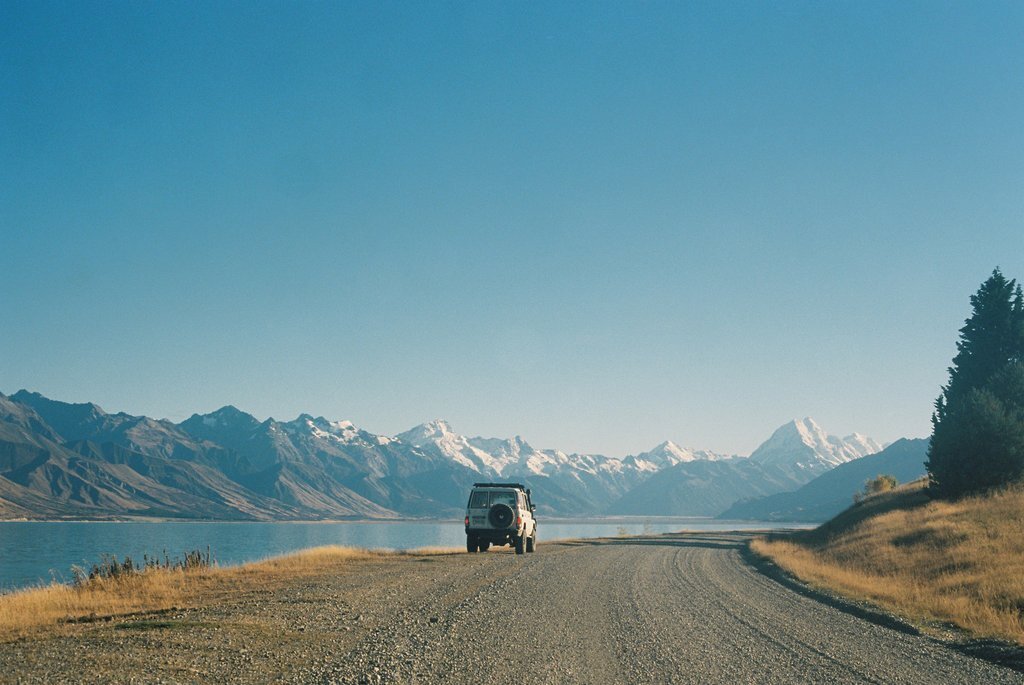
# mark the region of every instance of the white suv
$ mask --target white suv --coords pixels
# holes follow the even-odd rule
[[[465,518],[465,527],[467,538],[467,552],[486,552],[490,545],[513,545],[517,554],[534,553],[536,545],[537,528],[534,513],[536,508],[531,501],[531,491],[520,483],[476,483],[471,491]]]

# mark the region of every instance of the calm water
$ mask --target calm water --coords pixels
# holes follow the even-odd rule
[[[141,560],[143,555],[179,557],[189,550],[210,548],[213,558],[221,565],[235,564],[315,546],[334,544],[368,548],[407,549],[429,546],[461,547],[466,543],[462,521],[397,522],[290,523],[166,522],[0,522],[0,591],[49,581],[52,577],[66,582],[72,564],[88,566],[109,554]],[[667,518],[656,517],[592,522],[540,521],[539,540],[612,536],[620,534],[659,533],[686,530],[745,530],[781,527],[778,523],[730,522],[702,519]]]

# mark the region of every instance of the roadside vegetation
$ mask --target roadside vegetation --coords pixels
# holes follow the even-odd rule
[[[783,569],[815,587],[831,590],[856,600],[865,600],[926,626],[932,622],[951,623],[977,636],[994,637],[1024,645],[1024,534],[1024,485],[952,501],[934,500],[927,493],[927,482],[923,480],[868,497],[817,529],[785,537],[754,540],[751,549],[775,561]]]
[[[935,404],[926,479],[895,489],[895,479],[881,475],[868,481],[852,507],[814,531],[753,541],[752,549],[808,583],[873,603],[912,619],[948,622],[979,636],[997,637],[1024,645],[1024,295],[1016,281],[1006,279],[997,268],[971,298],[972,313],[963,326],[947,382]]]
[[[110,557],[87,571],[80,569],[72,571],[76,580],[70,584],[55,583],[0,595],[0,641],[15,639],[48,627],[106,620],[119,617],[158,613],[205,603],[229,596],[240,588],[271,588],[294,578],[338,570],[344,563],[390,556],[416,557],[455,553],[451,548],[428,548],[406,552],[374,551],[338,546],[324,546],[237,566],[219,567],[211,562],[209,553],[191,552],[181,561],[136,564]]]

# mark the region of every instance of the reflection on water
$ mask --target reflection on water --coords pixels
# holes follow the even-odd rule
[[[367,548],[407,549],[430,546],[463,547],[466,542],[461,521],[403,521],[391,522],[287,523],[281,522],[0,522],[0,589],[12,589],[55,579],[67,581],[71,565],[91,566],[106,553],[141,560],[143,555],[175,558],[190,550],[209,548],[219,565],[234,564],[321,545],[343,545]],[[778,528],[776,523],[714,521],[706,519],[667,518],[654,517],[609,521],[540,521],[538,532],[541,541],[563,538],[597,537],[690,530],[706,531]]]

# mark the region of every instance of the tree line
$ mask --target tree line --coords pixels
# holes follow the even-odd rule
[[[959,332],[957,352],[949,369],[949,378],[936,401],[932,419],[933,429],[926,464],[932,493],[938,497],[953,498],[1024,480],[1024,293],[1015,280],[1007,279],[997,268],[971,298],[972,312]]]

